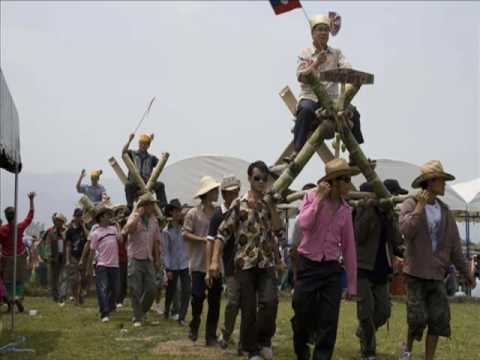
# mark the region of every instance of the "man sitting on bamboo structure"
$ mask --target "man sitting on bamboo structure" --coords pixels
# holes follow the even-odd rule
[[[95,205],[99,204],[106,196],[106,191],[103,185],[99,184],[99,179],[102,173],[102,170],[94,170],[90,173],[91,185],[82,185],[81,183],[86,174],[85,168],[83,169],[78,180],[77,181],[76,186],[77,192],[86,195],[91,202]]]
[[[124,147],[122,153],[128,153],[129,157],[131,158],[144,182],[147,183],[151,175],[153,170],[159,161],[157,157],[147,152],[153,139],[153,135],[145,134],[141,134],[139,138],[139,145],[138,150],[129,150],[130,144],[134,137],[134,134],[131,134],[127,143]],[[128,181],[125,187],[126,198],[128,207],[132,210],[134,202],[139,195],[140,188],[133,179],[132,175],[129,171]],[[157,181],[153,188],[160,206],[163,209],[167,204],[164,182]]]
[[[317,120],[316,111],[322,107],[322,99],[318,99],[310,85],[306,83],[305,76],[311,73],[318,75],[323,71],[342,68],[352,68],[341,51],[328,46],[329,33],[335,34],[338,30],[327,15],[318,15],[310,18],[311,33],[313,41],[313,48],[307,48],[302,50],[298,59],[297,74],[297,78],[300,83],[301,90],[298,103],[294,131],[294,153],[288,160],[293,159],[307,141],[309,133],[315,129],[318,124]],[[352,133],[359,144],[363,144],[363,137],[360,128],[360,115],[354,106],[350,106],[348,115],[353,126]],[[328,95],[332,99],[338,98],[338,83],[322,81]]]
[[[405,238],[406,244],[405,266],[404,270],[407,293],[407,320],[408,326],[407,343],[402,345],[400,356],[400,360],[407,360],[412,358],[411,354],[414,340],[421,341],[425,328],[428,327],[425,343],[425,359],[430,360],[434,359],[439,336],[451,337],[449,304],[444,282],[450,263],[454,264],[456,268],[465,279],[469,287],[475,286],[475,281],[473,275],[469,270],[463,252],[460,238],[454,216],[445,203],[437,197],[445,194],[445,182],[455,180],[454,176],[445,172],[440,162],[435,160],[428,162],[421,167],[421,174],[412,182],[412,188],[421,188],[414,198],[410,198],[402,203],[400,217],[400,229]]]
[[[360,341],[361,353],[361,360],[376,360],[376,331],[389,320],[391,312],[391,306],[389,292],[389,279],[392,272],[392,260],[394,255],[403,257],[402,248],[402,240],[398,225],[398,218],[395,213],[388,211],[380,206],[373,199],[367,201],[364,205],[356,208],[354,212],[354,221],[355,239],[357,247],[358,286],[357,315],[359,325],[356,334]],[[400,187],[398,181],[391,179],[386,179],[384,184],[392,195],[403,195],[409,192]],[[360,192],[372,192],[372,186],[366,182],[360,186]]]

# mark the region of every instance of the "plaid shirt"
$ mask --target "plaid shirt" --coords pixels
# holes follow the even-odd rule
[[[262,200],[258,201],[255,209],[249,207],[247,193],[240,200],[239,206],[229,210],[219,228],[217,234],[217,238],[223,242],[236,241],[234,256],[235,270],[247,270],[255,267],[262,268],[269,268],[275,266],[275,255],[276,243],[272,229],[272,216],[267,203]]]

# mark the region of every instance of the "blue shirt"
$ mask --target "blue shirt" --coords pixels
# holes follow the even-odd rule
[[[181,270],[188,269],[189,265],[188,246],[181,233],[182,227],[174,224],[170,224],[166,229],[162,231],[162,243],[163,249],[162,253],[163,259],[163,263],[166,270]]]

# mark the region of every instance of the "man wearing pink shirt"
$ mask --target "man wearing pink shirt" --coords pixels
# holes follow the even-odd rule
[[[305,360],[310,359],[310,353],[307,343],[315,333],[315,345],[313,359],[317,360],[332,359],[336,338],[341,297],[342,292],[340,278],[343,262],[346,269],[348,281],[347,296],[355,295],[357,290],[357,264],[351,208],[347,204],[344,199],[350,188],[351,176],[356,175],[359,171],[349,166],[344,159],[334,159],[326,164],[326,175],[320,180],[316,191],[311,191],[306,194],[300,211],[299,222],[303,235],[298,247],[299,261],[294,293],[292,303],[294,311],[294,316],[292,320],[294,348],[298,360]]]
[[[156,292],[154,261],[154,246],[159,246],[161,239],[161,231],[157,220],[155,216],[155,208],[154,206],[157,202],[151,193],[146,193],[140,197],[122,232],[123,235],[128,235],[127,245],[128,265],[128,284],[131,294],[131,299],[134,316],[133,321],[135,327],[140,327],[145,320],[145,316],[152,306]]]
[[[119,235],[116,228],[112,223],[112,219],[113,211],[109,208],[100,208],[95,215],[95,220],[98,226],[89,234],[91,254],[95,256],[96,264],[95,273],[97,297],[100,310],[101,322],[109,322],[109,313],[115,309],[115,303],[120,280],[119,275],[118,241]]]

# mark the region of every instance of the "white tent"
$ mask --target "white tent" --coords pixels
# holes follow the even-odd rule
[[[19,119],[17,110],[2,71],[0,70],[0,167],[15,174],[14,199],[14,207],[18,210],[18,175],[21,170],[20,144],[19,127]],[[17,264],[17,217],[18,211],[15,211],[14,224],[13,228],[14,250],[13,276],[12,280],[13,286],[13,294],[16,294]],[[12,306],[11,313],[11,328],[13,334],[15,330],[15,315],[14,306]]]
[[[466,203],[466,205],[470,211],[480,211],[480,178],[478,178],[473,180],[465,182],[454,184],[452,187],[464,200]]]
[[[198,190],[201,177],[208,175],[220,182],[224,176],[233,175],[240,179],[243,191],[248,189],[247,169],[250,162],[241,159],[232,157],[215,155],[205,155],[185,159],[174,163],[166,167],[162,173],[161,179],[165,184],[169,199],[177,198],[183,203],[194,204],[193,196]]]
[[[9,90],[2,71],[0,68],[0,149],[0,167],[10,172],[15,172],[15,169],[21,169],[20,145],[19,132],[19,122],[18,113],[12,97]]]

